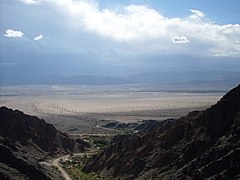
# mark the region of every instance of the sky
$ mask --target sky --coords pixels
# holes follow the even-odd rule
[[[2,80],[9,76],[22,78],[28,76],[55,75],[63,75],[67,76],[88,74],[106,76],[121,76],[145,72],[178,71],[239,71],[240,67],[240,0],[200,0],[117,0],[113,1],[105,0],[0,0],[0,73]]]

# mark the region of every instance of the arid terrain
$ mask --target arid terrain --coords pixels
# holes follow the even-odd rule
[[[147,119],[162,120],[169,118],[177,118],[184,115],[193,110],[201,110],[206,108],[217,102],[224,93],[222,92],[183,92],[149,91],[136,87],[114,86],[10,86],[8,87],[1,87],[0,92],[0,106],[6,106],[13,109],[18,109],[28,114],[37,116],[44,119],[48,122],[53,124],[59,129],[73,134],[76,133],[88,134],[97,133],[108,133],[109,131],[105,129],[97,128],[102,124],[107,122],[104,120],[113,120],[123,122],[134,122]]]
[[[88,173],[96,173],[101,174],[106,177],[111,177],[116,180],[129,179],[176,179],[180,180],[191,179],[197,179],[201,180],[206,179],[232,179],[240,180],[240,175],[239,171],[240,163],[240,101],[240,84],[222,97],[217,103],[203,111],[192,111],[187,115],[175,120],[170,119],[160,122],[150,131],[146,133],[137,133],[126,135],[115,136],[112,140],[111,144],[97,155],[92,157],[83,168],[83,172]]]

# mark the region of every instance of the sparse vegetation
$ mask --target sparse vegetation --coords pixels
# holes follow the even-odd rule
[[[108,138],[104,138],[94,137],[93,142],[96,146],[97,147],[99,147],[101,149],[107,146],[107,144],[108,146],[110,142]]]
[[[130,129],[122,129],[118,131],[117,135],[129,135],[134,134],[134,130]]]
[[[100,150],[103,149],[110,144],[112,137],[113,136],[103,136],[95,135],[92,135],[85,137],[86,140],[91,143],[92,147],[99,150],[100,148]]]
[[[112,137],[112,136],[89,135],[88,135],[86,136],[80,137],[91,144],[91,152],[85,153],[83,155],[77,156],[76,155],[70,156],[69,160],[62,162],[61,161],[62,166],[65,170],[72,178],[74,180],[80,179],[83,180],[107,180],[111,178],[104,178],[97,174],[87,174],[82,171],[82,169],[91,157],[95,154],[96,154],[110,144]]]
[[[73,180],[79,180],[77,179],[86,180],[111,180],[111,178],[109,178],[101,177],[100,175],[96,174],[91,174],[93,173],[87,174],[82,171],[82,169],[86,163],[89,159],[90,157],[91,159],[92,154],[85,154],[81,156],[72,156],[69,160],[62,163],[62,165],[66,172],[71,176]]]

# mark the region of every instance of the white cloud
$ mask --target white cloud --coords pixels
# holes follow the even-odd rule
[[[180,47],[177,49],[172,49],[172,43],[187,43],[191,38],[191,46],[187,47],[182,47],[189,53],[198,53],[202,55],[211,56],[222,54],[232,56],[240,56],[240,44],[235,42],[240,39],[240,24],[231,24],[221,25],[213,23],[206,19],[204,13],[195,9],[189,9],[193,13],[188,17],[179,17],[171,18],[165,17],[156,10],[147,6],[130,5],[121,7],[117,9],[102,9],[98,6],[97,1],[91,0],[92,1],[80,0],[39,0],[39,2],[46,3],[51,7],[55,9],[62,15],[62,19],[67,23],[68,23],[66,27],[70,27],[71,30],[80,31],[78,32],[84,31],[94,33],[102,37],[108,38],[118,43],[122,42],[141,46],[143,44],[147,47],[143,50],[146,51],[150,48],[157,52],[168,52],[181,51]],[[195,47],[205,47],[201,50]]]
[[[172,38],[172,42],[175,43],[180,43],[178,44],[183,43],[187,43],[190,41],[184,36],[175,36]]]
[[[37,41],[43,38],[43,35],[41,34],[39,35],[35,37],[34,36],[34,41]]]
[[[205,15],[204,13],[198,10],[190,9],[190,10],[193,14],[189,17],[193,19],[203,18]]]
[[[78,26],[83,27],[88,31],[92,31],[102,36],[112,38],[117,41],[129,41],[134,40],[140,38],[150,37],[155,38],[153,37],[159,36],[159,33],[165,33],[165,27],[161,31],[159,26],[163,26],[165,25],[163,16],[159,14],[156,10],[149,8],[145,6],[138,6],[132,5],[124,7],[120,10],[100,9],[97,4],[92,1],[82,1],[60,0],[56,1],[50,0],[46,0],[53,4],[61,13],[65,13],[71,20],[67,22],[72,22],[74,27]]]
[[[30,0],[18,0],[25,4],[29,5],[38,4],[39,2],[40,1]]]
[[[6,30],[4,36],[7,37],[19,38],[23,36],[24,34],[20,31],[16,31],[11,29],[7,29],[9,30]]]

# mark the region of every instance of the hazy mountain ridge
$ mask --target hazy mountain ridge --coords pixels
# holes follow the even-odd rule
[[[180,88],[184,88],[184,86],[192,86],[196,87],[196,84],[202,86],[216,85],[223,88],[224,86],[231,87],[236,84],[240,81],[240,72],[193,72],[153,72],[134,74],[135,75],[118,76],[104,75],[106,76],[96,75],[76,75],[72,76],[54,75],[30,76],[10,76],[3,79],[0,78],[0,85],[26,85],[49,84],[54,84],[58,85],[62,84],[69,85],[73,84],[84,85],[109,85],[132,84],[158,84],[164,87],[176,88],[176,86],[180,86]]]
[[[240,176],[239,171],[240,163],[240,130],[239,126],[240,118],[240,85],[228,93],[216,104],[204,111],[199,112],[197,111],[189,113],[188,115],[177,120],[167,120],[157,125],[153,131],[148,133],[143,133],[127,136],[121,136],[114,138],[110,146],[98,155],[92,158],[83,169],[87,172],[97,172],[105,175],[114,177],[114,179],[203,179],[207,178],[220,179],[238,179]]]

